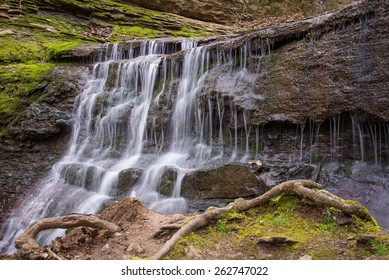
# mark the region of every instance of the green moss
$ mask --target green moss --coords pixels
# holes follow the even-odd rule
[[[150,258],[144,258],[133,256],[131,256],[130,259],[133,260],[150,260]]]
[[[279,196],[270,200],[270,205],[276,205],[282,211],[288,212],[292,212],[296,209],[297,203],[299,200],[294,196],[290,196],[282,195],[280,196]]]
[[[231,229],[227,224],[226,220],[222,219],[221,219],[219,220],[218,220],[215,226],[217,231],[221,233],[228,233],[232,230]]]
[[[389,245],[384,243],[384,242],[378,240],[374,240],[370,242],[370,246],[373,248],[374,252],[375,255],[382,256],[388,256],[389,254]]]
[[[172,36],[179,37],[204,37],[210,35],[208,32],[204,31],[196,30],[192,28],[184,27],[182,27],[179,31],[175,31],[171,33]]]
[[[353,200],[344,200],[344,203],[354,205],[358,205],[359,203]]]
[[[87,43],[91,43],[92,42],[81,39],[64,37],[66,38],[54,38],[45,36],[41,34],[32,34],[29,36],[24,37],[16,36],[10,36],[0,37],[0,43],[2,47],[0,49],[0,63],[24,63],[28,62],[30,64],[37,61],[38,63],[51,61],[53,57],[61,52],[66,51],[80,45]]]
[[[225,214],[212,225],[186,237],[173,249],[169,256],[170,259],[186,259],[185,248],[192,245],[201,252],[214,252],[216,258],[235,258],[242,255],[247,258],[258,259],[266,258],[275,259],[295,259],[307,254],[316,259],[336,259],[340,258],[353,259],[364,259],[371,255],[371,249],[358,248],[355,243],[345,240],[356,234],[377,234],[383,230],[375,225],[372,221],[364,220],[359,217],[353,217],[351,225],[341,226],[336,224],[331,215],[339,214],[339,210],[315,206],[303,199],[288,195],[282,195],[261,206],[242,213],[231,211]],[[277,245],[269,249],[271,253],[262,253],[258,248],[258,239],[268,239],[274,237],[283,237],[296,242],[292,245],[285,244]],[[388,244],[380,239],[377,244],[371,246],[377,254],[386,254]],[[233,251],[234,255],[224,255]]]
[[[72,41],[54,41],[46,43],[44,45],[47,56],[51,58],[52,57],[57,55],[61,53],[75,48],[81,45],[85,44],[85,42],[80,40],[76,40]]]
[[[171,252],[164,258],[168,260],[171,259],[183,259],[185,256],[185,250],[188,246],[192,246],[195,248],[202,248],[206,247],[211,246],[211,242],[208,238],[204,237],[192,232],[180,240],[175,246],[174,250],[171,251]]]
[[[159,31],[148,28],[137,26],[126,26],[122,25],[120,26],[115,26],[113,33],[115,35],[123,35],[131,37],[151,38],[155,38],[159,35]]]
[[[319,229],[325,231],[333,232],[335,230],[336,226],[334,220],[329,216],[328,215],[323,223],[316,223],[315,226]]]
[[[39,42],[31,41],[17,40],[19,39],[8,36],[6,37],[0,38],[0,42],[2,47],[0,49],[0,62],[6,63],[10,63],[26,61],[41,61],[45,59],[45,52],[42,46]]]
[[[362,234],[364,233],[366,234],[371,233],[375,233],[380,231],[381,229],[378,225],[375,220],[366,220],[361,218],[361,217],[354,215],[352,216],[353,220],[353,223],[358,232]]]
[[[150,16],[146,15],[144,17],[143,15],[140,19],[140,20],[148,22],[150,22],[154,21]]]
[[[37,88],[39,88],[40,84],[45,80],[48,74],[54,65],[50,63],[40,63],[38,64],[15,64],[4,66],[0,66],[0,79],[2,82],[0,86],[0,126],[8,124],[23,112],[27,105],[39,98],[40,93],[36,93]],[[3,127],[3,135],[5,133]]]

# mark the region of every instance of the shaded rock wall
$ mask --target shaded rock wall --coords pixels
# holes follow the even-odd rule
[[[226,23],[234,23],[241,20],[250,20],[266,16],[272,16],[295,13],[301,13],[310,14],[336,8],[341,4],[353,2],[345,0],[329,1],[313,1],[297,0],[289,1],[249,0],[207,0],[203,1],[195,0],[188,1],[182,0],[161,0],[153,1],[131,0],[121,0],[121,2],[137,4],[141,6],[156,10],[175,13],[188,17],[211,22]]]
[[[42,94],[40,98],[29,106],[26,112],[23,114],[10,125],[10,130],[11,138],[0,141],[0,222],[1,223],[15,204],[34,189],[39,179],[46,175],[54,163],[59,159],[66,149],[69,138],[74,106],[76,97],[79,91],[83,86],[89,74],[88,68],[84,66],[65,66],[59,67],[53,69],[45,84],[41,87]]]
[[[9,130],[14,139],[41,141],[48,138],[70,132],[70,128],[72,121],[75,102],[77,95],[83,87],[89,75],[89,70],[87,66],[67,66],[54,68],[50,74],[47,82],[43,85],[41,98],[29,105],[25,113],[18,119],[13,122]]]
[[[251,56],[248,60],[248,71],[243,79],[231,89],[228,85],[228,79],[223,78],[232,71],[224,66],[212,70],[203,95],[212,97],[218,94],[232,99],[232,105],[251,112],[251,124],[263,124],[273,121],[286,121],[303,124],[307,119],[320,121],[343,112],[358,112],[362,119],[389,121],[389,114],[385,108],[388,103],[388,80],[389,54],[386,50],[389,40],[389,31],[386,27],[389,16],[388,4],[381,1],[365,1],[333,14],[329,14],[299,22],[283,25],[276,28],[267,29],[236,39],[225,44],[219,43],[214,48],[230,47],[234,51],[245,45],[251,52]],[[265,49],[266,55],[261,54],[261,50]]]
[[[300,123],[306,118],[317,120],[322,120],[327,117],[347,111],[357,111],[368,116],[374,116],[382,120],[389,121],[389,116],[385,108],[388,101],[388,88],[387,71],[389,64],[389,54],[385,49],[389,42],[389,31],[385,28],[389,14],[388,8],[381,5],[377,10],[366,13],[353,21],[344,21],[330,30],[326,31],[311,29],[304,39],[286,45],[274,51],[270,56],[270,66],[266,69],[267,75],[258,81],[256,92],[265,96],[264,104],[257,104],[262,108],[267,108],[262,111],[256,110],[255,117],[265,119],[274,114],[284,114],[289,120]]]

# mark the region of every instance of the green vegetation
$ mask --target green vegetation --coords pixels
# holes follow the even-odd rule
[[[171,259],[187,259],[185,248],[191,246],[204,253],[213,252],[212,258],[219,259],[238,259],[244,256],[250,259],[296,259],[307,254],[316,259],[364,259],[374,254],[382,256],[388,256],[388,244],[378,238],[373,240],[370,246],[365,247],[358,245],[357,240],[359,235],[375,235],[387,238],[387,234],[372,221],[352,216],[349,224],[339,226],[335,221],[334,217],[342,214],[339,210],[315,205],[308,201],[294,196],[282,195],[257,208],[252,209],[244,213],[238,214],[232,211],[220,219],[212,226],[202,229],[183,238],[170,253],[166,258]],[[269,240],[273,238],[284,238],[290,242],[260,245],[259,240]]]
[[[14,64],[3,66],[0,65],[0,78],[1,82],[0,89],[0,136],[4,136],[6,133],[6,125],[16,119],[24,112],[26,106],[37,99],[43,93],[39,89],[42,85],[42,83],[47,77],[54,64],[50,63],[36,63],[32,64]]]
[[[370,242],[370,244],[374,250],[374,253],[378,256],[389,256],[389,244],[378,240],[374,240]]]
[[[30,38],[20,40],[16,37],[7,36],[6,38],[0,38],[0,42],[2,43],[2,47],[0,50],[0,62],[9,64],[12,63],[41,63],[50,61],[55,56],[62,52],[66,51],[86,43],[81,40],[63,40],[41,39],[34,40]]]
[[[317,225],[315,226],[322,230],[332,232],[335,230],[336,226],[334,221],[332,217],[328,216],[324,219],[326,220],[322,223],[318,223],[314,225]]]
[[[211,33],[206,31],[200,30],[196,30],[192,28],[182,27],[179,31],[175,31],[171,33],[173,36],[180,37],[204,37],[212,35]]]
[[[232,230],[231,229],[227,224],[227,221],[225,219],[221,219],[219,220],[218,220],[215,227],[218,232],[223,233],[228,233]]]
[[[148,28],[137,26],[116,26],[113,30],[113,34],[116,35],[120,34],[122,35],[126,35],[130,37],[151,38],[149,39],[154,38],[158,36],[159,35],[159,31]]]
[[[35,101],[42,95],[43,91],[41,88],[45,85],[44,82],[47,79],[48,75],[54,64],[50,63],[39,63],[27,64],[22,63],[18,64],[0,65],[0,82],[1,80],[0,89],[0,138],[6,136],[8,132],[7,125],[18,119],[24,112],[28,105]]]

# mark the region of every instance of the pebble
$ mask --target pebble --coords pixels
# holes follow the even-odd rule
[[[312,256],[308,255],[305,255],[301,257],[297,260],[312,260]]]

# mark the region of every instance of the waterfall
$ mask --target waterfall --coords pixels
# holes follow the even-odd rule
[[[73,124],[72,134],[67,151],[63,158],[53,166],[49,175],[41,182],[38,190],[32,197],[28,197],[19,208],[15,210],[1,231],[3,238],[0,244],[1,252],[9,253],[14,250],[12,243],[19,233],[24,230],[35,221],[47,216],[57,216],[72,212],[87,213],[97,213],[103,205],[113,200],[119,177],[120,172],[135,167],[143,167],[141,161],[144,147],[150,107],[153,101],[163,55],[169,52],[166,44],[155,41],[146,41],[141,43],[139,49],[123,50],[120,45],[113,45],[105,62],[95,63],[93,70],[92,77],[88,82],[86,89],[80,94]],[[41,242],[46,243],[64,232],[59,230],[43,234],[38,238]],[[156,162],[162,162],[163,167],[176,162],[181,156],[173,157],[166,155]],[[143,177],[151,177],[144,180],[150,182],[155,172],[155,167],[149,167],[144,173]],[[188,49],[196,45],[186,40],[183,44],[183,49]],[[185,204],[183,198],[182,207],[178,212],[185,212]],[[140,194],[141,198],[148,202],[146,196]],[[162,70],[166,77],[166,69]]]
[[[240,61],[237,66],[239,73],[246,70],[248,51],[247,46],[242,47],[233,57],[220,53],[212,54],[206,46],[199,46],[196,40],[183,40],[178,48],[163,42],[151,40],[132,45],[127,48],[119,44],[107,47],[104,61],[94,64],[92,76],[85,89],[78,97],[71,137],[67,151],[61,160],[56,163],[31,197],[29,197],[14,211],[0,231],[2,238],[0,248],[2,253],[14,252],[13,241],[17,236],[34,222],[44,217],[64,215],[73,212],[94,214],[100,211],[105,205],[114,201],[123,187],[129,189],[122,194],[140,198],[147,207],[165,213],[184,213],[188,210],[186,200],[181,197],[181,183],[186,173],[208,165],[222,157],[224,148],[223,137],[224,99],[218,96],[216,100],[207,100],[208,107],[201,106],[199,96],[212,65],[233,65],[236,56]],[[165,112],[166,100],[174,99],[170,115],[166,124],[160,125],[161,120],[155,112],[161,106]],[[63,229],[40,233],[39,241],[46,244],[56,237],[64,234]],[[249,138],[250,130],[248,114],[243,114],[245,125],[243,132],[246,138],[243,151],[247,157],[249,146]],[[172,190],[169,194],[161,190],[164,179],[168,174],[173,174]],[[238,152],[238,128],[235,122],[235,143],[231,159],[235,159]],[[183,56],[181,64],[169,59],[169,55],[181,52]],[[127,177],[132,172],[138,172],[138,177],[129,182]],[[214,137],[218,137],[219,145],[214,145]],[[238,120],[237,110],[234,117]],[[174,84],[176,89],[172,90]]]

